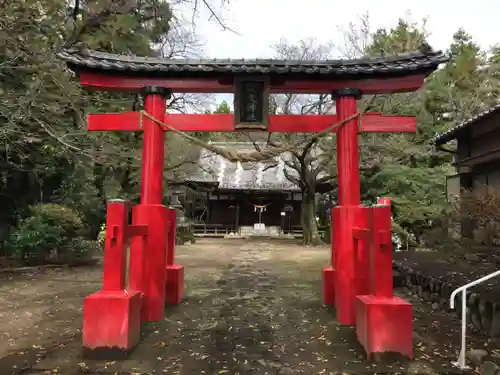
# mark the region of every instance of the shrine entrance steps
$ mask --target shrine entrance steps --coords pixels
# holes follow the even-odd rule
[[[459,322],[451,318],[433,314],[427,306],[414,300],[414,325],[415,361],[384,359],[378,363],[367,361],[362,347],[358,344],[354,327],[343,327],[338,324],[334,311],[323,306],[321,298],[321,269],[329,255],[328,247],[306,248],[293,241],[259,241],[208,239],[200,239],[196,243],[178,247],[178,261],[186,267],[186,295],[180,305],[167,309],[165,320],[147,325],[142,333],[141,342],[125,361],[81,360],[81,338],[77,332],[81,327],[81,313],[76,310],[64,318],[65,326],[58,326],[58,336],[73,328],[77,335],[62,343],[33,340],[28,347],[54,347],[31,369],[22,374],[38,374],[54,369],[63,374],[79,373],[80,368],[89,374],[115,373],[124,374],[138,373],[171,374],[281,374],[326,374],[349,373],[353,374],[392,373],[457,373],[449,364],[456,356]],[[92,276],[97,281],[92,285],[76,283],[73,287],[81,297],[97,289],[101,271],[97,267]],[[48,287],[55,298],[59,287],[68,288],[67,276],[61,278],[61,285],[54,284],[54,277],[34,281],[39,289],[43,283],[49,283]],[[65,306],[65,299],[71,297],[70,305],[75,303],[74,295],[67,290],[60,297],[61,306]],[[46,324],[54,324],[49,316],[46,321],[37,323],[38,327],[51,328]],[[1,374],[10,372],[0,368]]]

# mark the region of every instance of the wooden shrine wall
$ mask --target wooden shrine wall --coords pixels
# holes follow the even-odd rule
[[[208,219],[205,223],[227,226],[253,226],[254,223],[258,223],[259,217],[258,209],[257,212],[252,204],[264,205],[268,205],[262,215],[262,222],[267,226],[296,226],[301,224],[300,215],[301,205],[301,201],[297,200],[290,200],[287,194],[271,194],[259,194],[258,198],[248,194],[221,194],[217,200],[208,200]],[[283,219],[281,213],[285,210],[285,206],[292,207],[292,211],[287,211]]]

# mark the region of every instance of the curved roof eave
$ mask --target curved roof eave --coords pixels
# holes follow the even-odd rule
[[[211,77],[223,75],[254,74],[277,76],[319,78],[343,79],[361,78],[377,76],[399,76],[419,74],[431,74],[439,65],[448,61],[449,57],[440,51],[416,52],[380,57],[367,57],[358,59],[322,60],[306,60],[302,61],[269,59],[165,59],[154,57],[144,57],[129,55],[121,55],[95,51],[82,48],[74,48],[61,51],[58,55],[72,70],[79,71],[89,70],[109,73],[133,75],[151,75],[165,77],[181,77],[186,75],[200,77]]]

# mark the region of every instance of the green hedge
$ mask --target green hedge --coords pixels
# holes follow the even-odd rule
[[[29,265],[36,265],[53,262],[71,263],[85,258],[89,258],[96,247],[94,242],[85,239],[83,235],[84,231],[84,224],[79,214],[72,209],[64,205],[51,203],[38,204],[30,208],[28,216],[20,220],[17,227],[11,234],[5,245],[12,255],[24,264]]]

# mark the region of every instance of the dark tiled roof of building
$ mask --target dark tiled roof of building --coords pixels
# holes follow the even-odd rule
[[[460,132],[465,130],[477,122],[487,118],[489,116],[495,114],[500,113],[500,103],[492,107],[465,121],[434,137],[432,142],[437,146],[442,145],[456,138]]]
[[[72,70],[92,70],[133,74],[137,75],[152,74],[167,77],[179,77],[186,76],[207,77],[218,76],[222,74],[257,74],[318,77],[323,79],[328,77],[338,79],[356,76],[380,76],[422,74],[429,74],[437,68],[439,64],[448,61],[448,57],[441,52],[430,51],[425,53],[417,52],[384,57],[366,58],[347,60],[296,61],[292,60],[254,59],[167,59],[152,57],[143,57],[113,54],[88,50],[84,48],[65,49],[58,54],[59,58],[66,62]]]
[[[221,156],[213,153],[203,148],[201,152],[198,164],[198,170],[190,176],[185,179],[186,182],[195,182],[214,185],[220,189],[239,190],[259,190],[300,191],[300,188],[291,182],[286,178],[284,170],[291,176],[297,176],[297,171],[285,165],[285,161],[289,161],[292,157],[290,153],[285,153],[275,158],[275,166],[269,168],[270,164],[262,163],[234,163],[227,160]],[[212,144],[222,147],[228,147],[242,151],[255,151],[255,147],[252,142],[213,142]]]

